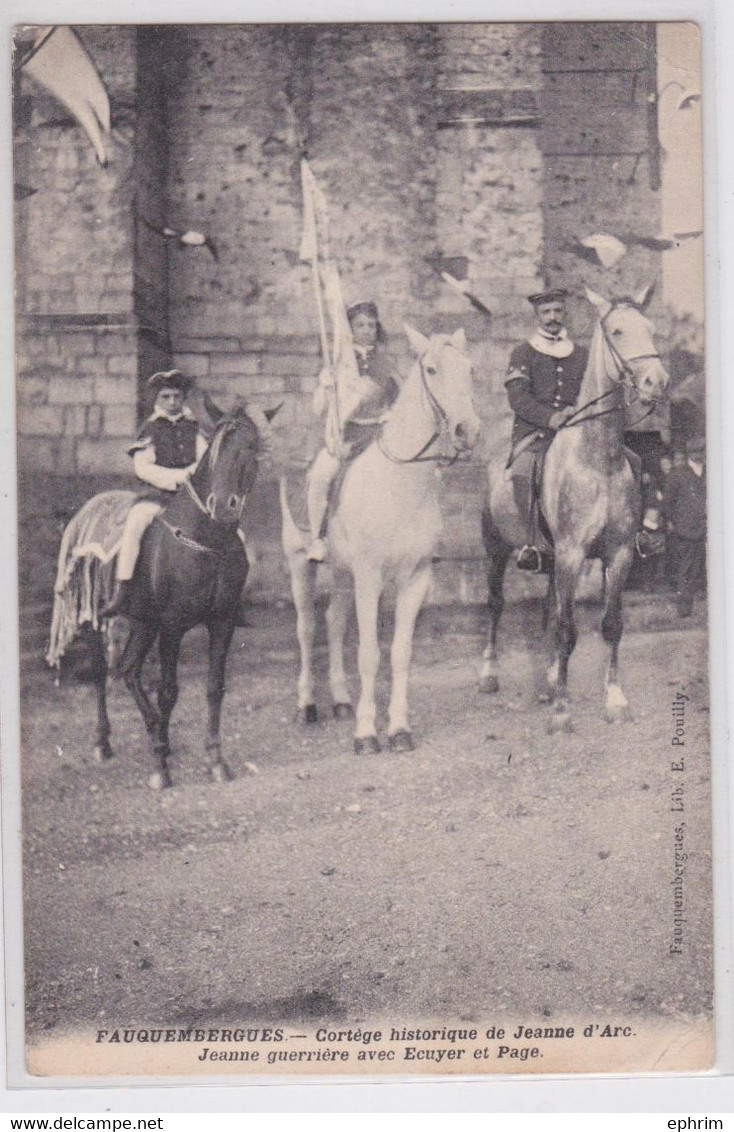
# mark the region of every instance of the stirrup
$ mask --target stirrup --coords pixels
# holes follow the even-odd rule
[[[660,555],[664,552],[664,541],[658,537],[657,541],[654,536],[660,532],[652,532],[643,527],[635,533],[635,550],[640,559],[646,560],[646,559]]]
[[[324,561],[327,557],[328,551],[327,545],[322,538],[314,539],[308,549],[306,557],[308,561],[319,563]]]
[[[552,556],[540,550],[533,545],[527,544],[520,550],[517,561],[517,567],[521,570],[538,574],[545,574],[550,571],[552,564]]]

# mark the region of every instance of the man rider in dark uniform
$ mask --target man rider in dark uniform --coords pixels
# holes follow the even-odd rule
[[[572,343],[565,328],[567,291],[551,289],[531,295],[528,299],[535,311],[538,326],[528,340],[515,347],[511,355],[505,385],[515,417],[512,434],[512,452],[509,472],[519,513],[527,525],[526,542],[518,555],[518,568],[539,573],[547,572],[553,559],[537,547],[537,503],[535,497],[535,481],[539,464],[555,433],[574,413],[588,359],[588,350]]]

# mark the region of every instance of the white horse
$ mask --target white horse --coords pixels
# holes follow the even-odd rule
[[[377,439],[354,460],[345,474],[336,507],[329,520],[329,545],[333,583],[327,616],[330,689],[336,718],[353,717],[344,668],[343,645],[354,587],[359,633],[358,663],[361,689],[356,718],[355,753],[380,751],[376,730],[375,681],[379,665],[378,604],[388,581],[396,585],[395,627],[391,653],[392,681],[388,726],[390,750],[413,750],[406,695],[416,617],[428,591],[434,554],[442,528],[436,464],[449,463],[475,446],[480,423],[473,406],[471,365],[463,331],[426,337],[406,325],[406,331],[416,360]],[[305,722],[315,722],[313,667],[316,564],[306,560],[308,533],[298,529],[289,510],[284,480],[281,484],[282,535],[296,609],[301,662],[298,690],[299,715]]]
[[[633,560],[635,536],[640,515],[640,488],[624,449],[626,409],[634,398],[643,408],[641,421],[665,393],[669,378],[653,340],[654,328],[644,314],[653,290],[649,286],[634,296],[611,301],[587,289],[587,296],[599,314],[575,412],[555,436],[545,458],[540,505],[555,545],[553,585],[556,610],[555,658],[548,672],[549,697],[556,704],[549,731],[571,730],[568,687],[568,664],[576,642],[574,607],[577,582],[585,558],[598,558],[603,562],[605,582],[601,632],[610,650],[605,682],[605,716],[611,722],[629,717],[629,706],[618,678],[618,650],[623,631],[622,593]],[[517,512],[511,483],[499,467],[490,467],[488,489],[483,516],[483,537],[489,560],[489,593],[490,633],[480,679],[480,690],[495,694],[499,689],[497,634],[503,606],[503,578],[513,545],[521,546],[526,533]]]

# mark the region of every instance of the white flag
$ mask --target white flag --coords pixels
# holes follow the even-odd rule
[[[326,197],[318,185],[305,158],[301,164],[304,216],[303,234],[300,251],[300,259],[311,263],[318,313],[324,363],[331,367],[335,383],[328,401],[325,435],[327,445],[334,455],[340,453],[343,424],[357,407],[364,392],[355,356],[350,325],[347,316],[338,269],[330,254],[330,226]],[[333,349],[329,350],[326,323],[327,314],[330,325]]]
[[[41,29],[29,58],[22,65],[22,70],[66,107],[82,126],[92,142],[98,161],[103,166],[108,163],[104,137],[110,133],[110,108],[108,95],[93,63],[75,32],[67,25]]]

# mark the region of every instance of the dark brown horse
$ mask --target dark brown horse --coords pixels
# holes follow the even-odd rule
[[[664,393],[669,379],[653,343],[653,329],[644,314],[652,289],[648,288],[635,297],[611,302],[587,290],[587,296],[601,316],[595,331],[576,412],[554,438],[546,455],[541,492],[541,512],[553,538],[555,553],[554,584],[556,612],[555,657],[548,674],[549,698],[556,700],[550,731],[571,729],[568,705],[568,662],[576,642],[574,607],[576,584],[586,558],[600,558],[604,567],[605,601],[600,629],[611,651],[605,681],[605,713],[609,722],[629,716],[628,704],[618,680],[618,649],[623,630],[622,591],[633,559],[635,535],[640,516],[639,486],[623,446],[626,410],[634,396],[640,405],[653,405]],[[525,530],[515,509],[513,487],[500,468],[490,468],[488,497],[483,515],[483,537],[489,560],[489,588],[490,638],[484,653],[480,687],[485,692],[499,691],[499,674],[496,639],[503,603],[503,577],[513,546],[523,545]]]
[[[241,592],[248,574],[248,563],[237,526],[256,476],[262,440],[256,424],[241,406],[226,415],[207,399],[207,408],[216,425],[211,444],[190,480],[179,487],[173,499],[145,533],[134,577],[129,616],[130,632],[118,668],[143,717],[151,744],[155,767],[148,783],[157,791],[172,785],[169,769],[169,721],[178,698],[177,665],[182,638],[194,625],[205,624],[209,634],[209,665],[207,687],[208,717],[206,743],[210,774],[215,781],[228,781],[233,775],[221,753],[220,722],[226,660],[233,635]],[[136,498],[131,492],[109,492],[91,499],[71,522],[62,543],[61,559],[72,564],[65,587],[57,585],[53,625],[63,622],[62,606],[72,592],[75,631],[81,621],[89,622],[97,703],[96,759],[104,762],[112,757],[106,690],[108,666],[98,611],[113,568],[74,543],[77,531],[88,530],[96,509],[105,515],[116,507],[126,511]],[[142,666],[156,639],[159,647],[160,673],[156,709],[142,684]],[[88,583],[84,600],[80,600],[76,560]],[[66,640],[52,645],[50,652],[60,657],[70,636],[67,628]]]

